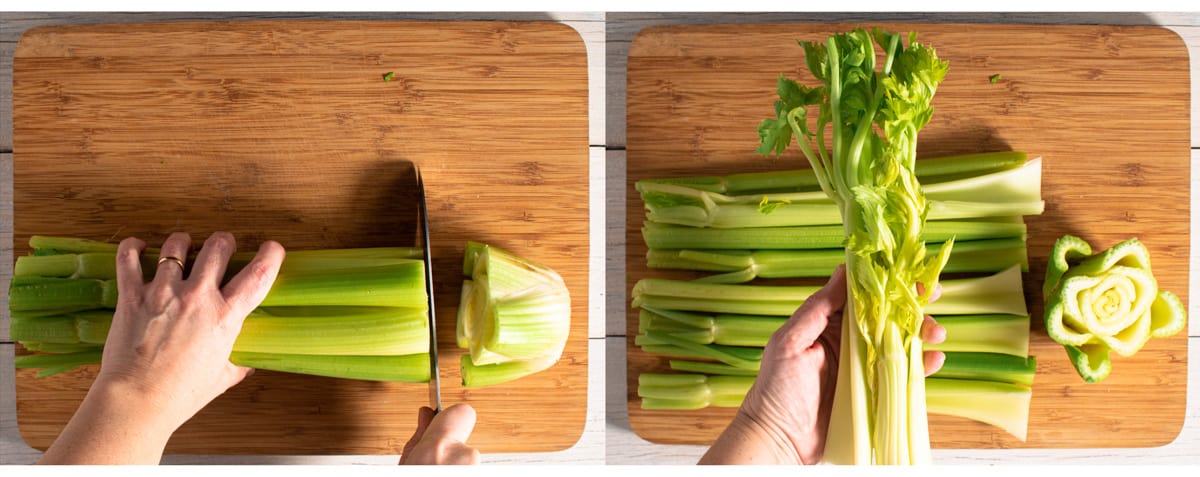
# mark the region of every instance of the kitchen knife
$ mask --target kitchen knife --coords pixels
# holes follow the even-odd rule
[[[438,370],[438,357],[432,271],[432,265],[429,226],[424,185],[420,169],[416,167],[418,193],[420,208],[421,233],[428,309],[427,314],[428,318],[430,370],[429,393],[429,405],[433,410],[435,414],[441,411],[440,380]]]

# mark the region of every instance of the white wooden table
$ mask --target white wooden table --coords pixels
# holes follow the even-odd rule
[[[13,264],[12,161],[12,75],[13,55],[21,34],[30,28],[46,25],[188,21],[297,20],[484,20],[561,22],[577,30],[586,44],[589,72],[589,126],[591,197],[592,206],[590,252],[589,375],[586,423],[581,437],[574,447],[561,452],[518,454],[484,454],[483,463],[520,464],[546,463],[559,464],[603,464],[605,457],[603,419],[604,361],[603,281],[604,233],[603,216],[604,168],[604,13],[594,13],[356,13],[319,14],[311,13],[160,13],[119,14],[91,13],[4,13],[0,14],[0,148],[0,263]],[[14,346],[9,338],[6,300],[0,310],[0,465],[33,463],[42,454],[23,442],[17,429],[13,362]],[[177,464],[395,464],[398,456],[233,456],[169,455],[162,462]],[[12,266],[0,266],[0,287],[7,291]]]
[[[858,13],[690,14],[608,13],[607,18],[607,189],[607,299],[607,418],[607,464],[692,464],[699,459],[707,447],[651,444],[631,431],[626,407],[625,314],[627,303],[624,288],[625,207],[623,186],[625,173],[625,77],[627,53],[635,33],[649,26],[673,24],[836,22],[1022,23],[1141,25],[1160,25],[1172,30],[1182,37],[1190,52],[1193,99],[1191,107],[1192,189],[1199,185],[1197,164],[1200,159],[1200,128],[1196,122],[1200,105],[1195,98],[1200,91],[1200,14],[1111,14],[1089,13],[1065,14],[995,14],[973,13],[937,14],[907,13],[874,14]],[[1147,449],[934,450],[934,462],[941,464],[1200,464],[1200,325],[1193,319],[1189,326],[1189,374],[1185,423],[1176,441],[1164,447]],[[1196,220],[1199,201],[1192,195],[1192,252],[1189,296],[1198,296]]]

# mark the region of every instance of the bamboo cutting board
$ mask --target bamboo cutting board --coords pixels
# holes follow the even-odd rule
[[[1038,360],[1027,441],[1023,443],[993,427],[948,416],[929,416],[934,448],[1041,448],[1154,447],[1175,440],[1184,420],[1188,350],[1186,331],[1165,339],[1153,339],[1133,358],[1114,357],[1113,374],[1100,384],[1085,384],[1074,372],[1063,349],[1047,337],[1042,320],[1041,286],[1050,247],[1063,233],[1077,234],[1101,250],[1136,235],[1149,247],[1159,287],[1176,292],[1187,303],[1189,246],[1189,62],[1183,42],[1170,30],[1148,27],[883,24],[889,31],[918,31],[920,41],[934,46],[951,67],[935,98],[934,120],[920,134],[919,157],[1001,150],[1022,150],[1044,158],[1043,193],[1046,205],[1044,216],[1028,217],[1030,272],[1024,275],[1027,302],[1034,317],[1030,351]],[[663,26],[642,31],[632,43],[628,65],[627,130],[627,292],[639,278],[654,276],[685,278],[687,274],[647,270],[640,230],[645,214],[633,184],[644,178],[709,175],[808,167],[807,162],[795,148],[782,158],[758,157],[756,127],[763,118],[772,117],[779,74],[814,85],[796,40],[822,41],[832,33],[852,30],[853,24]],[[631,427],[642,437],[658,443],[710,444],[733,416],[731,408],[697,411],[642,411],[636,392],[639,373],[669,371],[665,358],[644,353],[633,344],[638,322],[636,310],[627,309],[628,399]],[[993,85],[988,78],[997,73],[1002,78]]]
[[[471,403],[479,416],[469,443],[485,452],[534,452],[567,449],[581,437],[586,412],[588,215],[587,69],[583,41],[571,28],[552,23],[442,22],[241,22],[48,27],[28,31],[16,49],[14,65],[14,255],[25,255],[30,234],[71,235],[109,241],[136,235],[155,245],[173,231],[189,231],[197,244],[217,229],[234,232],[241,250],[255,250],[261,241],[272,238],[291,250],[414,244],[415,204],[403,159],[422,167],[430,214],[444,405]],[[427,404],[427,385],[361,382],[260,371],[209,405],[176,433],[165,451],[174,454],[397,454],[415,429],[418,406]],[[560,362],[548,371],[507,384],[468,390],[461,387],[460,351],[454,347],[454,323],[461,286],[463,249],[467,240],[483,241],[545,263],[563,275],[573,297],[570,338]],[[96,373],[94,367],[39,380],[27,369],[16,374],[17,417],[21,433],[33,448],[47,448],[71,416]]]

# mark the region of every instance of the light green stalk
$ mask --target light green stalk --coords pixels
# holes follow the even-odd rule
[[[639,181],[636,185],[639,192],[653,184],[667,184],[684,186],[694,189],[723,194],[760,194],[782,192],[803,192],[820,190],[817,179],[812,169],[791,170],[733,174],[719,177],[714,176],[652,179]],[[916,162],[915,171],[922,184],[933,184],[1017,168],[1027,162],[1027,153],[1020,151],[998,151],[921,159]]]
[[[639,186],[650,222],[698,227],[731,228],[797,226],[840,224],[843,219],[834,202],[821,191],[764,193],[732,196],[671,184],[647,183]],[[1040,157],[1018,168],[934,185],[926,188],[928,220],[956,220],[1041,214],[1044,209],[1040,186],[1041,162]]]
[[[647,222],[643,224],[642,233],[644,241],[649,249],[708,249],[731,250],[787,250],[843,248],[846,242],[844,226],[832,225],[790,227],[763,227],[724,229],[691,227]],[[931,221],[927,223],[920,236],[922,240],[932,243],[943,243],[952,238],[957,241],[1009,238],[1026,238],[1027,228],[1020,216],[985,220],[956,221]]]
[[[650,249],[647,253],[647,266],[651,268],[726,272],[701,278],[696,281],[708,283],[743,283],[758,278],[828,277],[836,267],[844,263],[845,249],[835,249],[750,251],[744,250],[675,250]],[[1027,243],[1021,238],[998,239],[957,242],[943,271],[947,273],[999,272],[1017,263],[1023,271],[1028,271]],[[927,244],[927,252],[936,252],[941,244]]]
[[[785,286],[701,283],[689,281],[650,278],[640,280],[632,289],[632,306],[636,308],[647,307],[651,309],[771,316],[790,316],[801,303],[820,288],[816,286]],[[1004,271],[984,277],[947,280],[942,281],[943,292],[940,299],[918,310],[933,315],[986,314],[1004,314],[1027,315],[1019,265],[1014,265]],[[903,292],[893,286],[888,292],[916,294],[915,291]]]
[[[916,405],[917,409],[924,409],[930,414],[952,415],[995,426],[1024,441],[1026,438],[1031,390],[1026,386],[980,379],[952,379],[928,377],[917,380],[924,391],[922,403]],[[677,374],[645,373],[639,375],[638,395],[643,409],[672,410],[693,410],[711,407],[739,407],[753,384],[755,376],[743,375],[710,374],[690,372]],[[911,462],[914,456],[911,451],[905,452],[902,443],[885,450],[891,460]],[[709,369],[722,369],[705,363],[681,364],[685,368],[695,366]],[[890,411],[903,412],[898,406],[889,406]],[[903,439],[921,439],[910,434]],[[682,362],[672,361],[672,366]]]
[[[309,355],[241,352],[234,351],[229,360],[237,365],[259,369],[349,379],[400,382],[428,382],[430,378],[429,354],[425,353],[401,356],[373,356]],[[16,369],[28,368],[43,369],[36,376],[42,378],[83,366],[101,364],[101,349],[61,354],[40,354],[19,356],[15,358]]]

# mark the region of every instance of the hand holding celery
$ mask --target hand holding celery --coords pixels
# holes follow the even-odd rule
[[[706,454],[701,462],[718,463],[749,463],[738,460],[752,455],[767,459],[783,456],[788,458],[781,463],[817,463],[822,457],[837,371],[843,308],[846,301],[846,277],[843,267],[838,267],[828,283],[810,297],[772,336],[763,353],[759,378],[735,376],[664,375],[644,374],[640,377],[639,395],[643,396],[644,407],[656,408],[722,406],[728,407],[739,406],[738,414]],[[927,318],[921,332],[928,342],[940,342],[946,333],[932,320]],[[941,367],[941,352],[927,352],[924,358],[928,372],[932,373]],[[747,438],[759,434],[761,439]],[[764,449],[763,444],[775,447]]]
[[[1078,237],[1067,235],[1056,241],[1049,258],[1043,292],[1046,301],[1045,316],[1047,333],[1055,341],[1063,345],[1077,372],[1086,382],[1095,383],[1105,379],[1113,369],[1109,354],[1111,350],[1122,356],[1131,356],[1141,349],[1149,339],[1171,336],[1184,328],[1187,312],[1179,298],[1169,291],[1160,290],[1151,270],[1149,252],[1137,238],[1129,239],[1094,255],[1090,245]]]
[[[234,364],[261,369],[354,379],[415,382],[428,382],[428,337],[423,265],[420,248],[371,248],[303,251],[290,251],[261,306],[248,313],[229,358]],[[53,354],[22,355],[15,360],[18,368],[41,368],[39,378],[85,365],[98,364],[117,306],[116,245],[86,240],[36,236],[30,242],[36,253],[18,258],[10,290],[11,336],[29,350]],[[158,266],[151,250],[141,256],[139,273],[122,278],[135,285],[153,279]],[[235,253],[217,278],[223,283],[232,280],[252,259],[249,254]]]
[[[232,235],[219,233],[210,237],[196,258],[196,265],[187,281],[174,262],[159,264],[156,278],[149,283],[143,283],[139,257],[146,244],[133,238],[123,240],[117,253],[116,268],[121,291],[103,355],[104,363],[83,405],[42,459],[41,463],[157,463],[169,435],[211,401],[244,378],[252,370],[232,364],[228,357],[246,316],[265,298],[284,259],[284,249],[276,242],[265,242],[256,257],[224,287],[220,282],[234,246]],[[190,239],[185,233],[175,233],[163,244],[163,256],[186,257]],[[111,425],[113,420],[138,414],[153,416],[136,420],[137,425]],[[117,437],[125,433],[148,436],[133,439]]]

